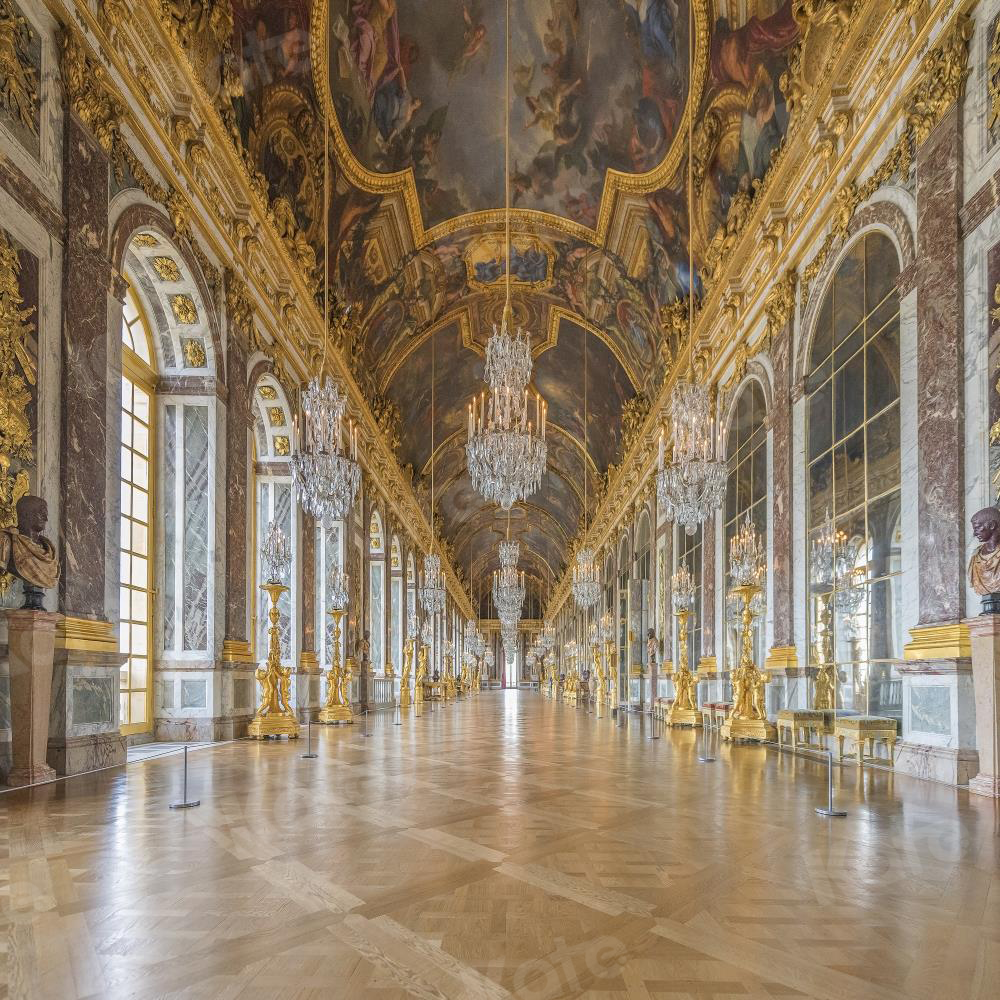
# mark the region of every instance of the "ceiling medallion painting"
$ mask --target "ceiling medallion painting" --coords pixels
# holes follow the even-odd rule
[[[353,181],[368,191],[406,190],[414,230],[432,238],[457,228],[455,220],[469,215],[481,219],[502,203],[503,176],[497,168],[502,140],[502,108],[494,101],[503,81],[503,5],[479,0],[438,0],[433,5],[414,0],[318,0],[312,15],[313,59],[320,59],[319,44],[327,50],[316,82],[335,108],[338,157],[349,163]],[[525,213],[565,219],[575,232],[592,232],[607,221],[606,189],[653,191],[675,170],[682,151],[677,141],[688,96],[686,53],[689,7],[664,0],[519,0],[512,12],[512,47],[519,54],[513,70],[512,125],[513,205]],[[696,80],[704,73],[708,44],[707,5],[695,3],[698,25]]]

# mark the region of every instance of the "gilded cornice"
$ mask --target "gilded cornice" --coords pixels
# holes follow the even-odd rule
[[[711,358],[706,373],[712,381],[728,368],[736,350],[751,351],[754,334],[765,336],[795,316],[794,289],[797,280],[803,298],[829,252],[845,235],[856,210],[897,174],[908,175],[914,148],[961,94],[968,71],[968,41],[971,36],[970,6],[943,0],[932,7],[921,24],[910,30],[917,15],[903,3],[888,8],[877,0],[855,3],[838,53],[808,106],[812,109],[830,107],[839,115],[839,154],[816,148],[815,133],[800,114],[745,216],[740,232],[715,270],[695,320],[692,339]],[[685,342],[632,447],[612,473],[588,534],[589,545],[599,551],[630,515],[632,501],[655,474],[656,442],[674,383],[687,370],[692,344]],[[836,90],[845,62],[864,62],[852,45],[864,38],[869,56],[876,45],[886,53],[900,40],[905,55],[889,70],[870,57],[863,65],[868,79],[851,81],[854,94],[876,91],[877,97],[847,116]],[[553,591],[546,617],[557,615],[570,595],[568,571]],[[782,192],[781,204],[771,199],[771,192]],[[887,149],[885,140],[898,133]]]
[[[197,77],[183,49],[161,19],[160,7],[149,0],[134,3],[123,18],[120,5],[104,3],[100,20],[83,0],[68,8],[53,2],[53,11],[62,22],[82,29],[66,33],[75,42],[64,55],[70,103],[106,149],[128,156],[118,125],[127,123],[157,172],[171,183],[161,186],[136,157],[128,164],[147,196],[164,204],[181,236],[189,236],[204,268],[214,269],[202,245],[207,246],[215,260],[224,261],[246,289],[246,301],[255,301],[258,333],[287,367],[288,375],[299,382],[312,370],[322,342],[323,321],[306,278],[275,225],[263,191],[234,146],[220,113]],[[431,545],[431,529],[395,458],[384,445],[377,422],[338,349],[331,351],[332,364],[347,388],[351,407],[366,443],[361,464],[376,479],[395,516],[425,550]],[[472,617],[472,606],[450,563],[444,560],[448,590],[464,615]],[[162,93],[149,65],[170,76],[175,92]],[[184,116],[166,114],[164,108],[188,107]],[[199,230],[197,239],[190,235],[196,222]]]

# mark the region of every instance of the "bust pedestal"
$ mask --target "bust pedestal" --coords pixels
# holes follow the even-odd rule
[[[969,781],[969,792],[1000,798],[1000,776],[998,772],[997,742],[1000,725],[1000,706],[997,701],[1000,687],[1000,614],[985,614],[966,620],[970,634],[976,726],[976,741],[979,757],[979,773]]]
[[[12,746],[12,766],[6,780],[8,786],[17,787],[52,780],[56,772],[46,761],[49,729],[53,673],[53,659],[56,625],[63,615],[43,611],[7,610],[10,680],[10,702]]]

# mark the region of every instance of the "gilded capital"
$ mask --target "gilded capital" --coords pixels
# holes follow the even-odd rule
[[[974,30],[973,20],[966,14],[960,14],[945,33],[941,41],[922,58],[920,79],[908,99],[906,121],[918,144],[922,143],[951,106],[963,95],[966,78],[970,70],[968,44]]]
[[[60,69],[67,100],[71,109],[93,133],[99,144],[110,155],[124,112],[124,106],[113,92],[109,78],[104,68],[90,59],[80,35],[68,25],[63,31],[61,37]]]

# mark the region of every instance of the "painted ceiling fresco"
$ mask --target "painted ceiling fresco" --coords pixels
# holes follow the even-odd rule
[[[587,492],[621,456],[623,412],[654,397],[681,346],[680,335],[666,320],[667,306],[701,292],[719,257],[727,219],[745,214],[783,141],[789,120],[781,82],[800,33],[789,0],[751,0],[743,23],[731,22],[733,6],[709,0],[513,0],[511,126],[514,211],[511,277],[517,321],[531,331],[536,356],[535,385],[550,404],[549,470],[541,491],[513,516],[511,529],[522,541],[522,563],[545,584],[564,569],[584,510],[584,459],[590,475]],[[270,200],[275,223],[317,290],[321,287],[324,236],[329,239],[330,283],[351,317],[340,343],[357,381],[379,413],[399,412],[399,460],[429,492],[431,344],[436,374],[435,498],[457,565],[479,577],[490,569],[507,522],[474,495],[464,465],[464,415],[468,398],[482,388],[482,356],[487,337],[502,308],[505,259],[501,214],[481,214],[502,207],[504,4],[489,0],[244,0],[234,4],[232,131]],[[696,107],[692,191],[687,188],[688,47],[691,33],[696,54],[690,88]],[[330,124],[331,202],[325,222],[323,209],[324,119]],[[583,342],[588,343],[587,454],[583,455]]]
[[[606,169],[644,174],[662,161],[678,128],[687,91],[686,8],[664,0],[514,0],[511,12],[511,149],[513,202],[520,207],[561,215],[594,227]],[[368,0],[331,0],[329,26],[330,82],[340,127],[354,155],[369,170],[383,174],[412,169],[426,228],[460,215],[503,206],[503,122],[505,38],[505,4],[486,0]]]

